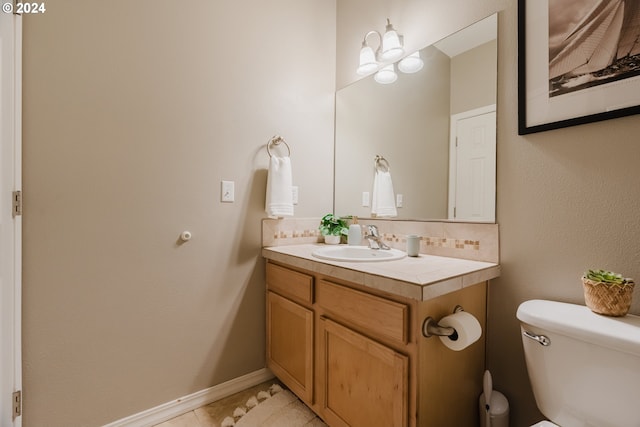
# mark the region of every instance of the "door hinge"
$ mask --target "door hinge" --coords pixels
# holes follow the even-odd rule
[[[455,207],[453,207],[453,217],[456,218],[457,216],[457,208]]]
[[[17,417],[22,415],[22,402],[21,391],[17,391],[12,394],[12,406],[13,420]]]
[[[22,215],[22,195],[21,191],[17,190],[19,191],[13,191],[12,194],[12,216],[14,217]]]
[[[21,16],[22,16],[22,12],[19,11],[18,7],[18,3],[20,3],[23,1],[21,0],[14,0],[13,3],[13,11],[14,15]],[[32,7],[36,8],[34,7],[36,7],[32,2]]]

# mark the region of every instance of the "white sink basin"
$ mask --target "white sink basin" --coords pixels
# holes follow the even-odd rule
[[[385,250],[381,249],[375,250],[365,246],[335,245],[337,246],[323,246],[313,251],[312,255],[318,258],[322,259],[338,261],[359,262],[375,262],[397,260],[405,257],[406,253],[396,249]]]

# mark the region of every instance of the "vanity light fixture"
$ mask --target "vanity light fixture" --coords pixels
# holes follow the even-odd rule
[[[383,37],[379,32],[374,30],[370,31],[365,35],[360,52],[360,58],[359,65],[356,71],[359,75],[365,75],[370,73],[378,68],[381,62],[389,62],[399,59],[404,53],[402,36],[398,34],[391,24],[389,19],[387,19],[386,31]],[[371,34],[377,34],[379,41],[378,49],[374,52],[373,48],[369,45],[367,40]]]
[[[378,70],[374,76],[375,81],[382,84],[389,84],[395,82],[397,78],[395,67],[391,62],[401,58],[404,53],[403,42],[403,36],[399,35],[387,18],[386,32],[383,36],[377,31],[373,30],[368,32],[363,39],[360,54],[359,66],[356,71],[359,75],[367,75]],[[398,69],[404,73],[415,73],[423,68],[424,63],[418,50],[399,61],[398,65]],[[379,43],[377,50],[375,50],[369,45],[368,38],[374,34],[378,35]]]

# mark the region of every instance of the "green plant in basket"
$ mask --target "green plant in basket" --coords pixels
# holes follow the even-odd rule
[[[333,214],[327,214],[323,216],[320,222],[319,230],[323,236],[348,236],[348,229],[346,221],[342,218],[338,217]]]
[[[588,270],[582,277],[585,300],[587,306],[596,313],[611,316],[624,316],[628,313],[631,303],[633,289],[635,284],[633,279],[625,278],[620,274],[605,270],[600,269],[598,270]]]
[[[603,283],[607,285],[617,285],[622,286],[622,285],[634,283],[632,279],[625,278],[620,274],[600,269],[601,270],[589,270],[585,273],[583,277],[594,282]]]

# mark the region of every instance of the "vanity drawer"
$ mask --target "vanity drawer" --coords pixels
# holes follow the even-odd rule
[[[301,302],[313,304],[313,276],[289,269],[269,262],[266,266],[266,281],[268,289]]]
[[[326,310],[331,312],[345,321],[362,329],[372,331],[374,334],[406,344],[408,340],[409,307],[407,305],[372,295],[324,280],[318,280],[316,294],[316,302]]]

